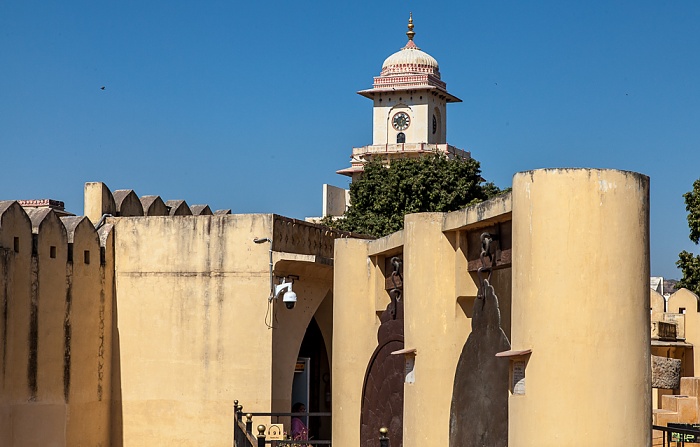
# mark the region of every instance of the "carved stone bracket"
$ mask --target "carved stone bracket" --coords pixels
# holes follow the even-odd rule
[[[495,262],[494,269],[506,268],[511,266],[512,252],[512,221],[507,221],[480,228],[467,231],[467,250],[468,272],[476,272],[482,266],[480,258],[481,249],[482,249],[480,237],[482,233],[486,232],[492,235],[494,240],[492,244],[495,250]]]

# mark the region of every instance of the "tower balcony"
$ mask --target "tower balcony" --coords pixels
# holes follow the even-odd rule
[[[367,162],[378,158],[383,160],[388,163],[395,159],[416,157],[427,154],[445,154],[449,159],[460,158],[466,159],[471,158],[470,152],[455,147],[448,144],[408,143],[398,143],[394,144],[369,145],[352,149],[351,167],[335,171],[339,174],[353,177],[363,171],[363,165]]]

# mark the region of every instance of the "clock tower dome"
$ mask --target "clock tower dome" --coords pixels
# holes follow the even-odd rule
[[[397,52],[389,56],[384,62],[379,76],[375,77],[372,89],[360,91],[357,93],[373,101],[373,141],[371,145],[353,149],[351,160],[351,167],[337,171],[337,173],[354,177],[362,172],[364,163],[379,157],[388,163],[394,158],[413,157],[428,153],[442,153],[451,158],[455,157],[470,158],[469,153],[446,144],[446,104],[462,100],[447,92],[446,85],[441,79],[438,63],[434,58],[419,48],[414,41],[414,25],[411,13],[408,24],[408,43]]]

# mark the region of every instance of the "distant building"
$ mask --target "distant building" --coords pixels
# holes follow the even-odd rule
[[[677,280],[669,279],[665,279],[662,277],[656,277],[652,276],[650,279],[650,285],[651,289],[660,294],[666,299],[678,290],[675,286],[678,282]]]
[[[462,101],[447,91],[446,83],[442,80],[437,60],[417,46],[414,40],[414,26],[412,16],[409,20],[406,45],[383,62],[380,75],[374,78],[373,87],[357,93],[373,101],[373,141],[371,145],[353,148],[350,160],[350,167],[338,170],[338,174],[349,176],[354,180],[362,173],[364,164],[371,160],[379,159],[387,163],[397,158],[416,157],[437,152],[451,158],[471,158],[471,153],[447,144],[447,104]],[[350,204],[348,190],[324,184],[323,193],[323,216],[341,216]]]

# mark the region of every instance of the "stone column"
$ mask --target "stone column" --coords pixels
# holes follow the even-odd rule
[[[524,380],[520,381],[523,370],[511,372],[511,385],[518,380],[509,397],[509,446],[565,445],[650,446],[651,440],[649,289],[649,178],[641,174],[614,170],[578,169],[546,169],[515,174],[513,184],[513,298],[512,351],[533,351],[510,359],[511,365],[524,366]]]

